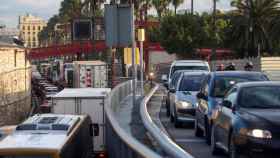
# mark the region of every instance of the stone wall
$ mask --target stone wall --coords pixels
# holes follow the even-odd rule
[[[9,125],[16,124],[22,121],[27,115],[30,109],[31,105],[31,70],[30,65],[28,60],[26,60],[25,54],[26,54],[24,49],[12,46],[0,46],[0,104],[0,126],[5,125]]]

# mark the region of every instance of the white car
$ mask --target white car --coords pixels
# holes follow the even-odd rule
[[[175,71],[182,70],[197,70],[210,72],[210,67],[207,61],[197,60],[177,60],[175,61],[171,64],[171,66],[169,72],[168,79],[168,83],[170,83],[172,76]]]

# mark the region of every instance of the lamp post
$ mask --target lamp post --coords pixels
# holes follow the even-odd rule
[[[138,40],[140,44],[140,75],[141,91],[141,95],[144,95],[144,83],[143,68],[144,67],[143,64],[144,64],[143,61],[143,43],[145,40],[145,30],[143,29],[138,29]]]

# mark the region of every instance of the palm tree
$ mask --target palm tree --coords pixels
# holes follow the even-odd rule
[[[276,20],[279,16],[280,9],[279,6],[279,0],[234,0],[231,5],[237,9],[234,12],[235,15],[233,21],[234,28],[233,32],[233,36],[237,42],[248,41],[244,43],[238,43],[238,45],[244,49],[245,47],[249,54],[247,55],[255,56],[257,51],[257,47],[259,44],[261,48],[271,53],[272,47],[273,38],[275,33],[271,28],[275,28],[275,22],[280,20]]]
[[[170,2],[170,0],[152,0],[152,3],[155,8],[158,15],[159,20],[161,20],[161,18],[164,12],[165,12],[169,9],[167,8]]]
[[[172,2],[171,2],[174,7],[175,12],[175,16],[177,12],[177,8],[185,1],[181,0],[172,0]]]

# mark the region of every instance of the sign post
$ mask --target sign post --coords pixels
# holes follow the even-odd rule
[[[105,5],[105,23],[106,41],[106,45],[109,47],[127,47],[131,46],[132,48],[132,71],[133,71],[132,75],[133,81],[133,103],[135,106],[136,100],[136,90],[137,72],[137,68],[135,65],[135,39],[134,18],[134,8],[133,4],[131,5]]]

